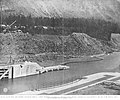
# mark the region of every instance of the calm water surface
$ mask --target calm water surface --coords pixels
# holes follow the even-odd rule
[[[81,77],[87,75],[99,72],[114,71],[119,71],[118,65],[119,67],[120,63],[120,53],[118,52],[106,56],[105,55],[104,60],[88,62],[77,62],[66,64],[71,67],[69,68],[71,69],[65,70],[57,71],[45,73],[40,75],[36,75],[25,77],[15,79],[5,80],[6,79],[0,80],[0,94],[4,95],[7,94],[13,94],[29,90],[34,90],[34,89],[46,87],[58,84],[62,84],[66,82],[75,78]],[[8,90],[6,93],[4,90],[4,88],[7,88]]]

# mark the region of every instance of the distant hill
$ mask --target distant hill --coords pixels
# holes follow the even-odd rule
[[[90,17],[98,18],[111,21],[118,22],[120,23],[120,0],[2,0],[2,13],[3,15],[8,14],[22,14],[26,15],[26,16],[31,14],[32,16],[37,17],[62,17],[67,18],[69,17],[74,18],[72,17],[79,18],[92,18]]]

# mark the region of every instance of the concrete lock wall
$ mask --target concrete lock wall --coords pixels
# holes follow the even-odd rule
[[[12,78],[12,67],[9,71],[9,78]]]
[[[31,75],[38,74],[37,69],[39,69],[43,68],[36,63],[32,62],[26,62],[22,64],[13,65],[13,69],[11,68],[9,72],[9,78],[13,78],[21,77]],[[13,76],[14,77],[12,77],[12,76]]]

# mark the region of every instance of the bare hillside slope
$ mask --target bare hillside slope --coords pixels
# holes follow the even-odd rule
[[[120,1],[118,0],[2,0],[2,13],[7,14],[12,13],[17,14],[21,14],[28,15],[30,14],[36,17],[64,17],[66,18],[71,17],[82,18],[80,17],[89,18],[93,17],[96,18],[100,18],[106,20],[111,20],[116,22],[120,22]]]

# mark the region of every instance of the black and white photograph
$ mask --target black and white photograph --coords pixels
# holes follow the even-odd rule
[[[110,95],[119,96],[120,94],[120,0],[0,0],[0,96],[9,96],[7,95],[16,96],[26,96],[24,95],[36,96],[88,96],[93,95],[98,96],[98,95],[105,96],[112,96]]]

